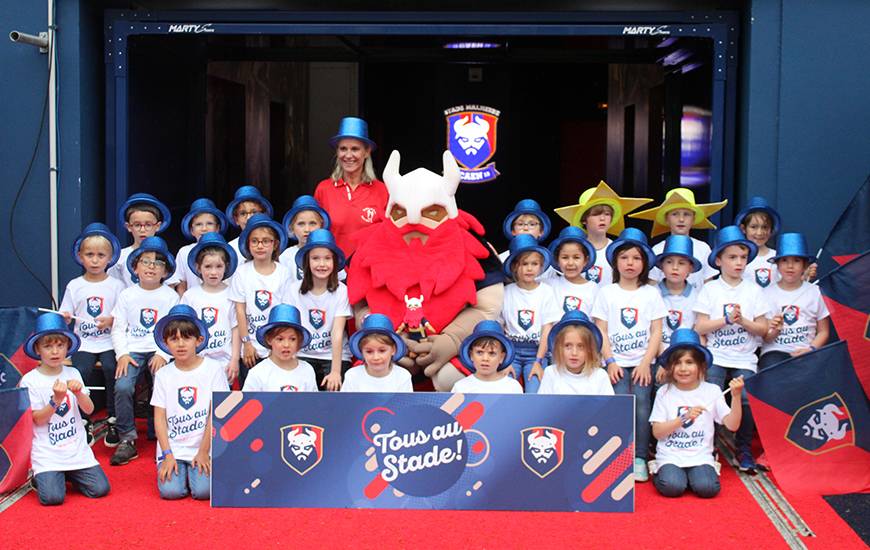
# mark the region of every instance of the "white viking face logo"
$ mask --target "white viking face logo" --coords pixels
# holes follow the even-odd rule
[[[454,122],[453,129],[456,135],[456,143],[469,155],[475,155],[487,144],[487,137],[490,127],[488,122],[482,117],[478,116],[474,116],[472,121],[469,117],[464,117]]]
[[[846,435],[848,427],[846,423],[841,423],[840,419],[846,416],[836,405],[829,403],[822,408],[816,410],[803,427],[804,435],[823,441],[831,439],[836,440],[843,439]]]
[[[518,313],[519,317],[519,321],[521,325],[526,326],[531,326],[533,319],[533,313],[529,310],[520,310]]]
[[[527,438],[527,442],[531,453],[539,463],[544,463],[548,462],[555,452],[556,446],[558,439],[556,436],[548,432],[544,432],[539,435],[532,433]]]
[[[202,321],[208,325],[214,324],[215,319],[215,310],[212,308],[204,308],[202,311]]]
[[[423,301],[423,296],[421,295],[418,297],[409,297],[408,295],[404,295],[404,299],[407,310],[416,310],[422,307]]]
[[[441,207],[447,212],[447,218],[457,218],[458,210],[454,196],[460,181],[460,172],[452,153],[445,151],[442,157],[444,175],[441,176],[423,168],[418,168],[403,176],[399,173],[400,155],[398,151],[393,151],[384,170],[384,180],[389,192],[389,199],[386,211],[392,222],[399,228],[407,224],[423,224],[428,227],[434,229],[444,221],[443,214],[441,219],[424,214],[434,208]],[[404,215],[392,215],[394,205],[404,209]]]
[[[182,401],[185,405],[189,405],[193,403],[195,396],[194,389],[190,387],[180,388],[180,396]]]
[[[300,428],[287,434],[287,440],[289,448],[298,461],[306,461],[315,449],[315,445],[317,438],[317,434],[313,431],[307,428]]]
[[[155,317],[153,309],[143,309],[141,313],[143,321],[147,324],[153,324]]]

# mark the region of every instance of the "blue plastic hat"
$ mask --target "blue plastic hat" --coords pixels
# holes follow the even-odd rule
[[[540,244],[533,236],[526,234],[519,234],[512,239],[510,243],[509,254],[503,265],[503,272],[509,277],[513,277],[511,267],[515,260],[523,253],[529,251],[537,252],[543,256],[542,273],[552,262],[552,256],[549,250]]]
[[[651,268],[656,265],[656,256],[648,244],[646,235],[640,230],[635,228],[630,227],[623,230],[619,235],[617,239],[608,246],[605,253],[607,261],[612,267],[616,268],[616,262],[615,253],[617,249],[626,244],[632,244],[641,248],[647,256],[647,265]]]
[[[265,214],[255,214],[249,218],[247,225],[240,235],[238,243],[240,251],[245,259],[250,260],[253,258],[248,247],[248,239],[251,232],[255,229],[264,227],[273,229],[279,237],[279,246],[278,251],[279,253],[285,249],[288,243],[286,231],[282,225],[275,221]]]
[[[299,269],[304,269],[304,258],[306,253],[315,248],[326,248],[332,251],[335,256],[335,260],[334,271],[341,271],[345,265],[345,258],[343,253],[336,243],[335,238],[329,230],[325,229],[316,229],[309,234],[306,244],[299,249],[296,254],[295,259],[296,264]]]
[[[55,313],[43,313],[37,317],[35,325],[34,333],[29,336],[25,342],[24,347],[25,354],[31,358],[40,361],[40,357],[35,348],[37,341],[44,336],[51,334],[60,334],[67,337],[70,341],[70,346],[66,356],[69,356],[76,352],[80,346],[80,339],[67,325],[62,315]]]
[[[283,327],[291,327],[298,331],[302,336],[302,341],[299,346],[299,350],[305,347],[310,343],[311,335],[301,322],[301,316],[299,310],[294,306],[286,304],[278,304],[271,309],[269,316],[268,323],[257,329],[256,334],[257,341],[264,347],[271,349],[267,342],[266,337],[267,333],[274,328]]]
[[[737,215],[734,221],[734,225],[739,225],[743,224],[747,215],[753,212],[760,211],[765,213],[771,218],[773,225],[771,232],[771,236],[778,234],[781,224],[781,219],[779,214],[767,201],[764,197],[758,196],[754,196],[749,199],[747,204]]]
[[[171,355],[171,352],[164,338],[163,333],[167,324],[175,320],[183,320],[192,322],[196,325],[203,340],[196,348],[196,354],[200,353],[207,347],[209,336],[208,329],[204,323],[197,315],[195,310],[190,306],[186,304],[177,304],[170,309],[168,313],[157,321],[154,331],[154,336],[157,346],[164,352]]]
[[[197,266],[197,257],[201,251],[207,248],[219,248],[225,251],[229,257],[229,262],[225,269],[223,280],[230,278],[236,270],[238,263],[238,258],[234,249],[228,244],[220,233],[214,232],[210,232],[201,236],[199,241],[191,250],[187,258],[187,264],[191,272],[201,278],[201,274]]]
[[[594,322],[590,320],[586,314],[578,310],[572,310],[564,314],[561,320],[556,323],[552,328],[548,337],[548,350],[552,353],[555,347],[555,342],[559,332],[569,326],[582,326],[588,329],[592,333],[595,340],[598,351],[600,354],[603,341],[601,332]]]
[[[656,257],[656,266],[661,269],[664,260],[670,256],[679,256],[689,260],[692,264],[692,273],[702,270],[702,265],[700,261],[693,256],[693,243],[691,237],[684,235],[669,235],[666,240],[663,251]]]
[[[542,234],[539,240],[543,240],[549,235],[551,228],[551,223],[546,213],[543,211],[538,202],[532,199],[523,199],[517,203],[514,209],[505,219],[503,223],[503,231],[506,238],[513,239],[512,227],[515,220],[522,215],[532,215],[538,218],[541,223]]]
[[[181,224],[181,229],[184,236],[191,241],[196,238],[192,234],[190,225],[196,216],[207,213],[213,215],[218,221],[218,229],[221,234],[224,234],[228,228],[229,224],[224,212],[218,209],[212,200],[208,198],[199,198],[192,202],[189,212],[183,218]]]
[[[681,349],[694,349],[700,352],[704,355],[708,368],[713,365],[713,358],[712,354],[705,346],[701,345],[699,336],[697,332],[690,328],[677,328],[671,335],[670,346],[660,355],[659,362],[663,365],[667,366],[670,355],[676,350]]]
[[[302,195],[294,201],[290,209],[284,216],[282,222],[283,226],[287,228],[288,238],[293,238],[291,225],[294,217],[300,212],[308,210],[313,211],[319,214],[323,221],[322,229],[329,229],[331,222],[330,218],[328,214],[311,195]]]
[[[164,281],[173,275],[176,269],[176,265],[174,257],[169,250],[165,241],[161,237],[153,236],[143,240],[139,247],[131,252],[127,259],[127,268],[134,283],[138,283],[139,279],[134,270],[134,266],[138,258],[145,252],[155,252],[165,256],[167,262],[166,269],[166,273],[163,279]]]
[[[246,185],[237,189],[232,200],[228,205],[225,211],[227,220],[235,227],[239,227],[234,218],[233,212],[239,204],[246,201],[258,202],[265,209],[265,214],[270,218],[273,214],[273,209],[271,204],[261,193],[257,187],[250,185]]]
[[[159,228],[155,233],[159,234],[168,228],[171,222],[171,214],[168,207],[151,194],[145,193],[136,193],[129,196],[125,202],[121,206],[119,210],[119,219],[120,223],[119,227],[124,227],[127,221],[126,214],[127,210],[132,206],[140,204],[144,204],[152,206],[158,209],[161,214],[161,224]]]
[[[593,245],[588,241],[584,232],[579,227],[569,226],[561,230],[558,237],[551,242],[548,248],[552,256],[552,266],[559,271],[558,258],[558,253],[559,247],[566,243],[572,242],[578,244],[584,248],[587,258],[587,262],[582,271],[584,272],[593,266],[596,260],[596,251]]]
[[[102,236],[108,240],[112,249],[112,255],[107,265],[107,268],[117,263],[120,256],[121,246],[119,241],[106,225],[98,222],[94,222],[87,225],[82,232],[77,238],[73,244],[72,252],[73,258],[80,266],[84,267],[79,257],[79,253],[82,244],[85,239],[92,236]]]
[[[810,264],[816,259],[809,251],[806,239],[803,234],[795,232],[781,234],[777,239],[776,246],[776,255],[767,261],[773,263],[785,257],[797,257],[806,259]]]
[[[715,245],[708,258],[708,264],[715,269],[720,269],[716,264],[716,259],[723,250],[729,246],[734,245],[739,245],[747,247],[749,251],[747,260],[747,264],[755,258],[758,250],[756,244],[746,238],[742,231],[735,224],[721,228],[716,234]]]
[[[515,354],[515,350],[513,344],[505,335],[501,326],[497,321],[491,320],[482,320],[475,327],[472,334],[465,338],[462,343],[459,352],[459,361],[471,372],[475,372],[476,369],[471,358],[471,349],[475,341],[485,337],[495,338],[500,342],[505,352],[505,358],[496,369],[500,371],[512,364]]]
[[[374,151],[378,146],[369,138],[368,125],[366,121],[360,118],[354,117],[344,117],[341,121],[339,126],[338,133],[329,140],[329,144],[332,148],[336,148],[340,140],[348,138],[356,139],[365,143]]]
[[[396,347],[396,352],[393,354],[392,361],[396,362],[406,354],[406,346],[404,342],[401,338],[395,331],[391,320],[385,315],[377,313],[372,313],[364,319],[362,327],[357,330],[349,339],[349,345],[352,352],[357,358],[362,359],[363,355],[360,347],[360,343],[363,338],[372,334],[383,334],[389,336],[393,341]]]

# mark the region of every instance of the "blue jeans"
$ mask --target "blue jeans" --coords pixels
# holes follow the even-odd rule
[[[514,369],[517,379],[522,378],[524,390],[525,393],[537,393],[540,385],[540,380],[536,377],[531,377],[531,373],[533,365],[537,358],[538,343],[514,343],[515,351],[515,356],[512,365]],[[541,365],[542,369],[546,367],[547,363],[545,358]]]
[[[758,364],[758,370],[759,372],[775,365],[781,362],[791,358],[791,354],[781,351],[769,351],[760,356]]]
[[[191,462],[179,460],[176,462],[178,469],[178,473],[171,473],[170,479],[164,482],[158,481],[158,489],[161,498],[171,500],[180,499],[186,497],[189,493],[195,500],[208,500],[210,497],[210,479],[208,475],[199,472],[198,468],[194,467]]]
[[[36,487],[39,500],[42,505],[59,505],[64,502],[66,491],[66,484],[67,478],[77,490],[89,498],[97,498],[105,496],[110,490],[108,479],[100,466],[97,465],[83,469],[66,471],[47,471],[34,475],[33,482]]]
[[[110,417],[115,416],[114,394],[116,361],[115,355],[113,349],[98,353],[94,353],[78,351],[73,355],[72,359],[73,365],[80,373],[85,385],[97,385],[97,381],[94,378],[94,373],[95,365],[98,360],[101,364],[101,368],[105,389],[105,395],[107,411]],[[82,413],[82,417],[89,418],[89,416]]]
[[[671,464],[666,464],[660,467],[654,478],[654,484],[659,493],[667,497],[677,497],[682,495],[688,486],[697,495],[702,498],[712,498],[720,492],[720,483],[719,478],[713,466],[705,465],[684,468]]]
[[[137,436],[135,424],[135,395],[136,383],[140,376],[151,376],[148,363],[155,354],[155,352],[140,353],[131,351],[130,356],[140,366],[134,366],[131,362],[128,366],[126,375],[116,380],[114,392],[116,419],[116,426],[121,440],[135,440]],[[148,433],[153,435],[153,414],[149,414],[148,421]]]
[[[749,404],[745,387],[742,392],[742,397],[741,401],[742,409],[742,416],[740,425],[736,433],[735,440],[738,451],[744,450],[748,451],[750,448],[755,429],[755,425]],[[745,381],[756,374],[747,369],[729,368],[713,365],[708,368],[706,379],[707,382],[718,385],[721,389],[725,389],[728,382],[732,379],[743,375]]]
[[[649,420],[651,409],[652,383],[644,386],[632,382],[631,377],[635,367],[622,367],[624,372],[622,377],[617,383],[613,385],[614,393],[618,395],[635,395],[635,458],[647,459],[649,452],[649,444],[651,436],[651,426]]]

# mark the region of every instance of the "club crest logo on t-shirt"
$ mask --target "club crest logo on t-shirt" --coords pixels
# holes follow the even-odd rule
[[[186,410],[188,410],[196,404],[197,398],[197,388],[192,386],[184,386],[178,388],[178,402],[180,406]]]
[[[366,223],[373,223],[377,212],[375,208],[371,207],[363,207],[362,210],[361,219]]]
[[[723,315],[728,321],[733,322],[734,317],[736,309],[739,304],[731,303],[723,304]]]
[[[216,324],[218,319],[219,312],[218,308],[212,307],[203,307],[201,310],[201,319],[208,329]]]
[[[142,327],[147,328],[152,328],[155,324],[157,320],[158,314],[158,310],[151,308],[142,308],[140,311],[140,323]]]
[[[287,384],[289,385],[284,385],[280,386],[280,391],[283,392],[298,392],[299,390],[298,386]]]
[[[321,309],[312,308],[308,310],[309,317],[309,321],[311,325],[314,329],[318,329],[322,328],[325,323],[327,312]]]
[[[66,395],[61,403],[59,403],[55,410],[55,414],[63,418],[71,409],[70,404],[70,400],[68,395]]]
[[[589,268],[586,272],[585,276],[587,280],[593,282],[597,283],[601,283],[602,273],[602,268],[596,265]]]
[[[688,406],[677,406],[677,416],[683,420],[681,424],[682,428],[686,429],[690,427],[694,424],[694,419],[691,419],[685,416],[692,408]]]
[[[768,286],[771,281],[771,268],[757,268],[755,271],[755,280],[758,285],[764,288]]]
[[[91,296],[93,297],[88,297],[86,301],[87,305],[87,312],[91,317],[96,318],[102,314],[104,306],[104,298],[97,296]]]
[[[256,307],[262,311],[264,311],[270,308],[272,304],[272,293],[267,290],[255,290],[255,303]]]
[[[800,314],[800,310],[799,306],[793,305],[787,305],[782,307],[783,322],[788,325],[793,325],[798,319]]]
[[[527,331],[533,326],[535,318],[535,311],[527,309],[522,309],[517,311],[517,320],[518,324],[522,329]]]
[[[681,326],[683,317],[682,311],[678,310],[669,310],[668,313],[667,320],[666,318],[668,329],[675,330]]]
[[[582,301],[579,297],[573,296],[565,296],[563,302],[563,311],[566,313],[572,311],[576,311],[580,309]]]
[[[297,266],[296,268],[296,272],[297,280],[303,280],[304,276],[304,272],[301,268]]]
[[[638,308],[633,308],[628,307],[624,308],[621,308],[621,321],[624,326],[629,329],[633,328],[637,324],[638,318]]]

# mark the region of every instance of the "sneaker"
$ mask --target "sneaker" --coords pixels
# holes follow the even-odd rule
[[[107,421],[107,428],[105,437],[104,442],[105,446],[111,448],[117,447],[120,442],[120,437],[117,430],[115,417],[109,417]]]
[[[110,460],[110,464],[114,466],[127,464],[132,460],[138,458],[138,453],[136,449],[134,440],[124,440],[120,442]]]
[[[635,458],[634,465],[634,475],[635,481],[640,482],[645,482],[649,480],[649,474],[647,464],[645,460],[641,458]]]
[[[752,475],[756,475],[757,465],[751,453],[748,449],[740,449],[737,454],[738,467],[739,471]]]
[[[94,426],[92,422],[86,419],[82,419],[85,427],[87,444],[90,448],[94,445],[95,441],[94,430]]]

